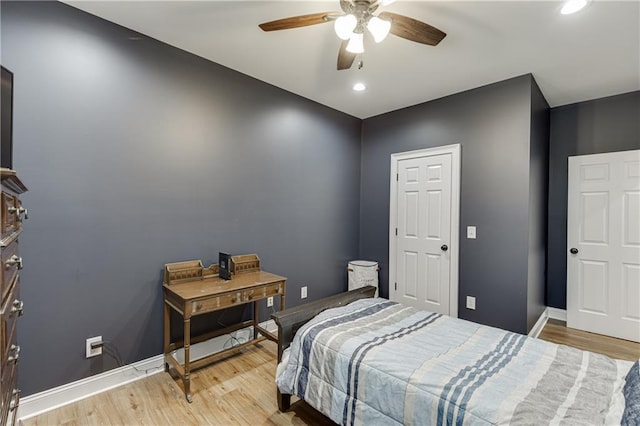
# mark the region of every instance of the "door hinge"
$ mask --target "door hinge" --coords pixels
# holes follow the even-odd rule
[[[395,284],[395,291],[397,291],[397,281]]]
[[[399,175],[397,172],[396,176],[396,180],[399,181]]]
[[[397,237],[398,233],[398,230],[396,226],[395,230],[395,234]]]

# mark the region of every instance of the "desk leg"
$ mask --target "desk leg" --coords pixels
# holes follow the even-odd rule
[[[183,382],[185,391],[185,395],[188,402],[191,403],[192,399],[190,391],[190,318],[184,320],[184,373]]]
[[[254,301],[253,304],[253,338],[254,340],[258,338],[258,332],[257,327],[259,319],[259,310],[258,301]]]
[[[283,292],[280,296],[280,311],[284,310],[285,308],[285,295],[284,290]]]
[[[165,357],[169,353],[170,339],[170,308],[169,304],[165,302],[164,305],[164,329],[163,346],[163,350]],[[164,368],[165,372],[169,372],[169,365],[165,359],[164,364]]]

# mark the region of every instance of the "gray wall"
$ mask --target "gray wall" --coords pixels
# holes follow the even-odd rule
[[[566,281],[567,189],[568,157],[572,156],[640,149],[640,91],[555,108],[551,109],[549,180],[548,272],[547,291],[547,305],[562,309],[566,309]]]
[[[530,147],[529,176],[529,256],[527,294],[527,332],[529,332],[545,309],[547,222],[548,174],[549,120],[549,106],[534,79],[531,86],[531,124]]]
[[[162,353],[162,314],[161,273],[164,263],[199,258],[207,264],[217,261],[217,251],[260,254],[265,269],[288,277],[288,306],[299,304],[300,286],[309,285],[309,300],[346,290],[346,262],[358,256],[361,121],[150,39],[134,42],[127,38],[137,34],[57,2],[1,2],[2,63],[15,73],[14,167],[30,190],[23,199],[31,214],[20,242],[25,265],[22,275],[22,293],[26,314],[19,322],[21,353],[19,384],[24,396],[116,367],[108,356],[86,360],[84,354],[85,339],[98,334],[117,345],[126,364]]]
[[[388,296],[388,250],[390,154],[399,152],[458,143],[462,146],[460,239],[459,317],[519,332],[526,332],[529,210],[529,167],[532,76],[527,75],[364,120],[362,136],[360,250],[360,258],[378,261],[381,265],[380,284],[382,296]],[[476,296],[477,307],[475,311],[466,309],[464,302],[467,295]],[[477,240],[466,240],[467,225],[477,225]]]

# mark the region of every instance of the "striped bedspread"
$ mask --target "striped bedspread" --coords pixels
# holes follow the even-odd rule
[[[382,299],[363,299],[344,307],[324,311],[298,331],[275,379],[281,392],[298,396],[339,424],[383,425],[388,424],[457,425],[515,424],[526,425],[557,424],[621,424],[625,405],[625,376],[633,366],[631,362],[613,360],[604,356],[445,316],[415,309]]]

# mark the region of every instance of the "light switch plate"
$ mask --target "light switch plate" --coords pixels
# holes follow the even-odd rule
[[[476,227],[474,226],[467,226],[467,238],[470,239],[476,239]]]
[[[476,298],[471,296],[467,296],[466,299],[466,306],[468,309],[475,310],[476,308]]]

